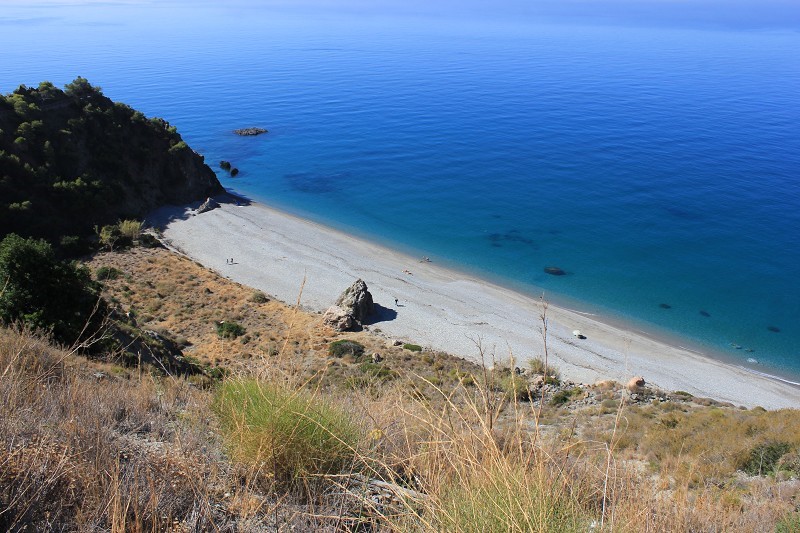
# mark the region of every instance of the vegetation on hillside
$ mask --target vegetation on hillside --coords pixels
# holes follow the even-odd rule
[[[99,288],[92,280],[87,267],[60,261],[49,244],[43,240],[25,239],[13,233],[0,240],[0,323],[22,323],[33,329],[52,332],[55,339],[66,344],[74,344],[85,332],[87,337],[96,332],[106,309],[99,298]]]
[[[190,149],[173,126],[161,118],[150,118],[124,104],[112,101],[85,79],[79,77],[62,90],[45,81],[36,88],[21,86],[12,93],[0,96],[0,238],[9,233],[46,239],[57,247],[64,243],[67,252],[84,251],[80,240],[93,235],[93,229],[126,218],[140,218],[149,211],[167,203],[184,203],[219,193],[222,189],[212,170],[203,163],[203,158]]]
[[[112,272],[102,289],[117,315],[184,348],[184,357],[205,368],[226,370],[181,378],[152,364],[128,366],[123,359],[95,362],[55,348],[26,329],[0,330],[0,529],[68,530],[385,531],[795,531],[800,523],[797,507],[800,493],[800,411],[743,409],[684,394],[640,389],[634,394],[612,381],[590,386],[545,380],[558,371],[535,362],[533,372],[517,374],[486,352],[487,367],[423,348],[414,353],[375,330],[338,335],[322,326],[320,316],[283,304],[223,278],[182,257],[157,248],[134,248],[120,252],[103,252],[91,259],[90,270]],[[248,333],[238,337],[219,337],[217,327],[222,321],[239,323]]]
[[[60,259],[80,256],[99,248],[118,250],[136,244],[150,246],[158,244],[153,236],[142,233],[142,223],[135,219],[166,203],[184,203],[223,191],[212,170],[188,147],[174,127],[160,118],[148,118],[126,105],[113,102],[80,76],[62,90],[45,81],[36,88],[22,86],[12,93],[0,96],[0,277],[0,324],[20,323],[52,335],[58,343],[90,345],[96,354],[104,350],[184,371],[191,369],[174,358],[180,354],[164,339],[148,336],[122,317],[108,316],[106,304],[99,297],[99,287],[85,268]],[[113,278],[109,270],[97,278]],[[109,327],[101,333],[101,322]]]

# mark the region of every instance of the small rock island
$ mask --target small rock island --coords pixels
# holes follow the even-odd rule
[[[262,128],[254,127],[249,127],[247,128],[237,129],[233,131],[233,133],[242,136],[256,136],[261,134],[268,133],[268,130]]]

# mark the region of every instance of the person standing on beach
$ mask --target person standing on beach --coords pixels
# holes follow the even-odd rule
[[[395,301],[395,305],[397,306],[399,305],[399,301],[398,298],[395,298],[394,301]]]

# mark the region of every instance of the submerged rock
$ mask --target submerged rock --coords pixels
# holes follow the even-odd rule
[[[711,315],[707,311],[703,310],[702,309],[699,313],[700,315],[706,317],[710,317]]]
[[[659,303],[659,307],[663,309],[670,309],[673,307],[670,305],[665,303],[661,303],[660,305]]]
[[[245,128],[234,130],[233,133],[242,136],[254,136],[259,135],[264,133],[268,133],[268,130],[262,128],[254,127]]]
[[[548,266],[544,268],[544,272],[551,275],[558,276],[562,276],[566,274],[566,272],[562,269],[558,267],[554,266]]]
[[[779,328],[775,326],[768,326],[767,329],[771,332],[778,333],[781,331],[780,328]]]

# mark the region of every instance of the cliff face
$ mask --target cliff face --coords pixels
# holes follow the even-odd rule
[[[54,240],[65,235],[87,235],[97,225],[113,223],[122,218],[139,218],[160,205],[186,203],[220,193],[223,189],[212,170],[204,162],[203,157],[192,150],[169,123],[159,118],[148,118],[124,104],[113,102],[84,79],[79,78],[61,90],[46,82],[35,88],[21,87],[13,93],[0,97],[0,236],[11,232]]]

